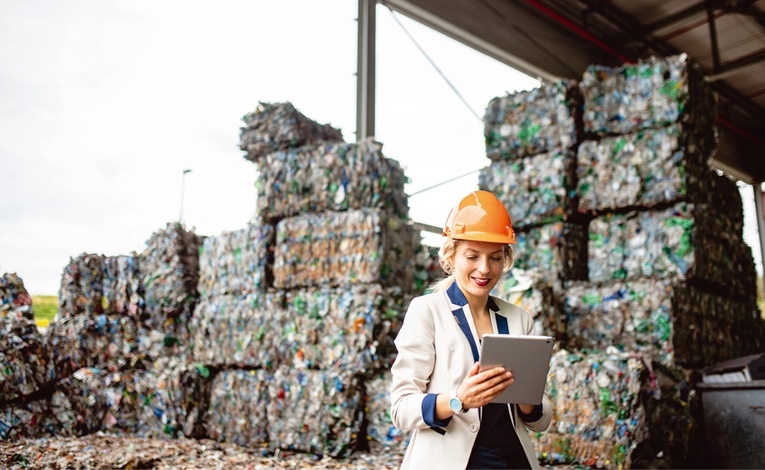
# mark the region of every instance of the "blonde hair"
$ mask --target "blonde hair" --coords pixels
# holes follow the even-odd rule
[[[446,236],[439,251],[439,263],[447,276],[433,283],[428,289],[429,292],[436,292],[445,291],[451,285],[455,278],[454,273],[454,264],[457,248],[461,240],[454,239]],[[508,244],[503,246],[504,264],[503,273],[508,272],[514,264],[514,254],[512,246]]]

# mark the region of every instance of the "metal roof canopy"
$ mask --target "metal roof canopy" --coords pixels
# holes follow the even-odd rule
[[[765,136],[761,135],[765,123],[765,0],[614,0],[606,2],[598,0],[379,0],[382,4],[523,72],[547,81],[563,78],[579,80],[590,64],[616,66],[653,55],[665,56],[686,52],[691,60],[699,64],[719,98],[718,126],[719,146],[713,165],[731,176],[750,184],[765,181]]]
[[[394,0],[359,0],[359,52],[357,116],[357,139],[374,135],[374,65],[375,5],[380,3],[516,69],[545,81],[567,78],[579,80],[590,64],[616,66],[653,55],[666,56],[684,52],[699,65],[718,96],[718,149],[711,164],[725,173],[753,186],[761,250],[765,259],[765,200],[760,183],[765,182],[765,32],[765,0]]]

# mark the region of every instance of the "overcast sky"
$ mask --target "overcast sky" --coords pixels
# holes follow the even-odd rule
[[[181,216],[183,169],[193,170],[185,178],[182,220],[202,236],[243,228],[254,214],[256,169],[238,148],[241,116],[254,110],[259,102],[290,101],[309,118],[341,128],[346,141],[355,141],[357,0],[225,0],[220,2],[153,0],[0,0],[0,273],[16,271],[32,294],[57,294],[64,265],[82,252],[117,255],[143,250],[150,235]],[[386,7],[377,6],[377,92],[376,139],[383,143],[383,154],[400,162],[411,181],[406,190],[412,193],[487,165],[481,121],[462,103],[402,30]],[[399,15],[398,17],[480,117],[492,97],[537,86],[539,82]],[[477,186],[476,173],[409,199],[413,220],[440,226],[455,198]],[[747,238],[760,263],[755,221],[748,215]],[[750,215],[753,207],[751,186],[744,189],[744,201]]]

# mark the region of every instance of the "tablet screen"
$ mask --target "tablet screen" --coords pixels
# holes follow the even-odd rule
[[[489,334],[483,336],[481,344],[480,364],[482,368],[489,368],[495,366],[502,366],[514,373],[514,382],[491,402],[495,403],[538,404],[542,401],[554,343],[554,339],[550,336]]]

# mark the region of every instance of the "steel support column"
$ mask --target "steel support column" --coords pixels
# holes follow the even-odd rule
[[[711,45],[711,50],[713,61],[713,73],[720,73],[720,58],[717,33],[716,31],[715,14],[713,5],[711,1],[707,1],[707,18],[709,29]]]
[[[358,38],[357,61],[357,96],[356,141],[360,140],[375,135],[375,79],[376,45],[375,41],[376,31],[376,16],[375,11],[377,0],[358,0]]]
[[[765,194],[762,190],[762,182],[756,182],[753,184],[755,200],[755,212],[757,219],[757,223],[759,235],[760,251],[762,259],[763,279],[763,290],[765,293]]]

